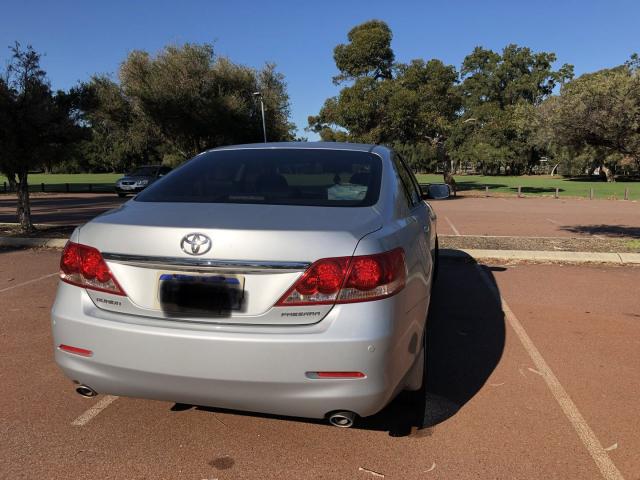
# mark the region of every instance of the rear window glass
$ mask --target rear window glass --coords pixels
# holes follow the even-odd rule
[[[135,201],[150,202],[239,203],[326,206],[369,206],[377,203],[381,181],[381,161],[378,156],[365,152],[311,149],[246,149],[213,151],[197,156],[152,185],[135,197]]]

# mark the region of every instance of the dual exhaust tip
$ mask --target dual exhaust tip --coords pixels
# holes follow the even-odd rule
[[[329,414],[329,422],[333,425],[340,428],[348,428],[354,425],[356,413],[349,411],[336,411]],[[97,392],[87,385],[81,384],[76,387],[76,392],[83,397],[89,398],[97,396]]]

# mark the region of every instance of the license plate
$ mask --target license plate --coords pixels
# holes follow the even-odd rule
[[[176,273],[162,273],[159,278],[159,298],[161,310],[170,315],[209,316],[229,316],[232,311],[242,310],[244,305],[244,278],[239,276],[217,275],[199,275]]]

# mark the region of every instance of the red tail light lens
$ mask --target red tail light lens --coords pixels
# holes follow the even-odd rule
[[[319,260],[312,264],[298,280],[277,303],[277,305],[298,305],[321,304],[333,304],[337,296],[346,274],[349,261],[349,257],[342,257],[338,258],[330,258]]]
[[[86,288],[118,295],[126,295],[118,283],[98,250],[92,247],[71,242],[68,242],[63,251],[60,263],[60,277],[62,281],[74,285]]]
[[[275,306],[296,306],[320,304],[349,303],[375,300],[388,297],[398,292],[404,287],[406,279],[406,269],[404,253],[401,247],[381,254],[349,257],[329,258],[316,261],[281,298]]]

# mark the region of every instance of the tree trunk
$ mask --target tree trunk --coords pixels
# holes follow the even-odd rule
[[[26,172],[22,174],[18,174],[17,193],[17,216],[23,233],[32,233],[35,229],[32,222],[31,216],[29,192],[27,180],[27,174]]]
[[[8,184],[9,192],[16,192],[17,190],[17,186],[16,182],[15,177],[14,175],[8,175]]]
[[[609,182],[615,182],[615,178],[613,172],[606,165],[602,164],[600,167],[600,171],[604,173],[606,177],[606,181]]]

